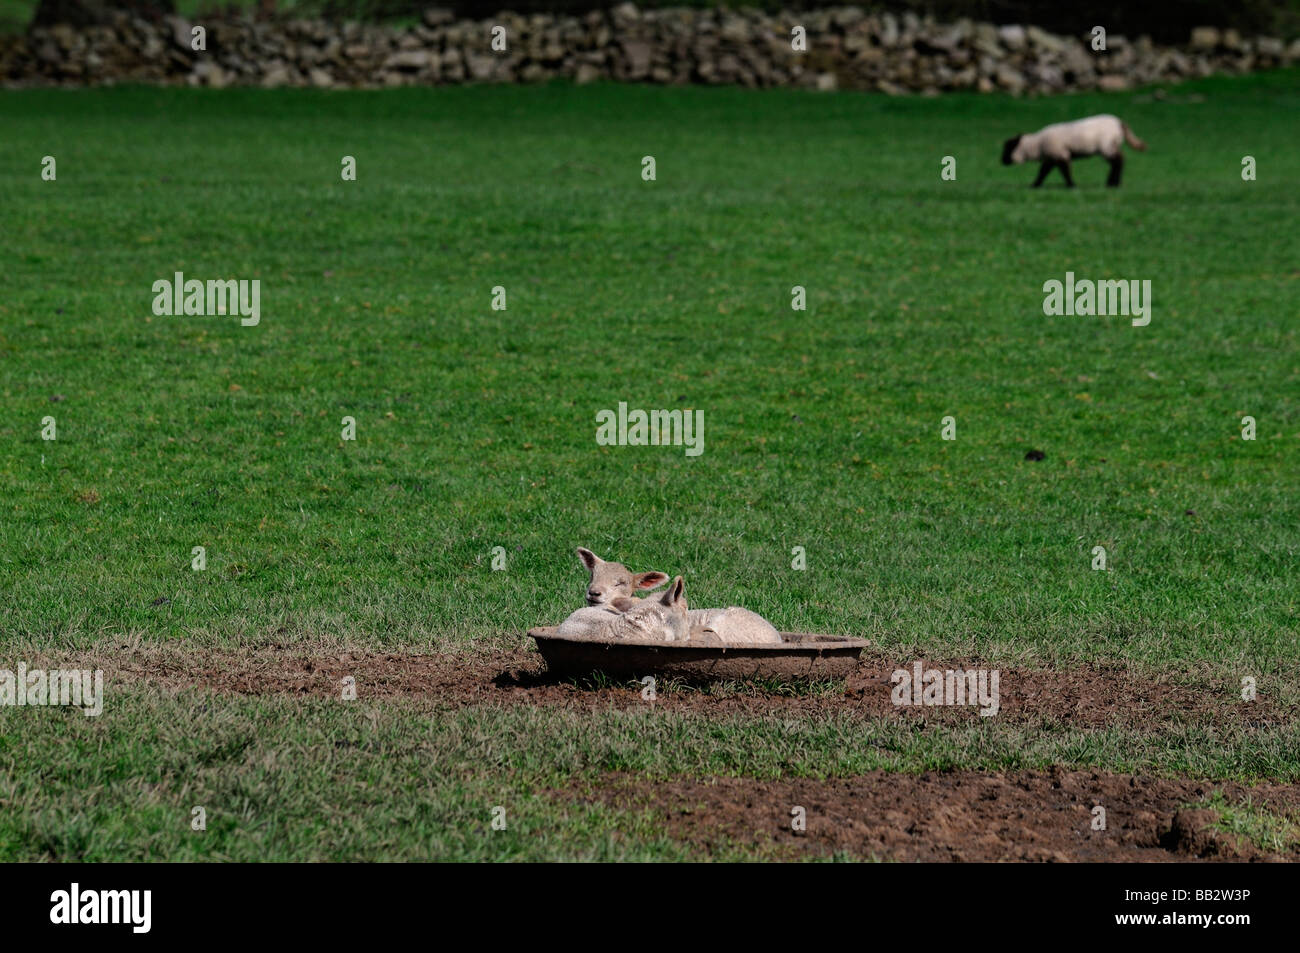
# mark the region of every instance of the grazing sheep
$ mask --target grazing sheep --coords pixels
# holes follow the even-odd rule
[[[557,629],[557,634],[563,636],[580,636],[610,639],[652,639],[670,642],[687,640],[691,634],[682,577],[678,576],[664,593],[643,599],[620,597],[611,605],[589,606],[577,610],[564,620]]]
[[[1041,165],[1032,187],[1039,187],[1053,168],[1060,168],[1068,187],[1074,187],[1070,166],[1071,159],[1101,154],[1111,164],[1107,185],[1114,188],[1120,185],[1124,159],[1122,148],[1125,142],[1139,151],[1146,151],[1147,145],[1135,136],[1126,124],[1113,115],[1098,115],[1075,121],[1053,124],[1033,133],[1019,135],[1007,140],[1003,145],[1002,164],[1009,165],[1039,160]]]
[[[782,641],[778,632],[769,622],[750,610],[735,606],[726,608],[688,610],[691,639],[726,644],[778,644]],[[603,561],[588,549],[578,548],[578,555],[591,574],[586,599],[589,607],[606,607],[617,604],[627,608],[641,601],[633,598],[633,592],[638,589],[655,589],[669,578],[662,572],[631,573],[623,564]],[[601,616],[591,615],[592,622],[598,622]]]

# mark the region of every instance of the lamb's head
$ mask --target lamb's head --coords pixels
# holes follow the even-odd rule
[[[1005,141],[1003,146],[1002,159],[1002,165],[1022,164],[1025,160],[1024,155],[1018,148],[1023,137],[1023,133]]]
[[[621,597],[630,598],[634,591],[655,589],[667,582],[669,577],[660,572],[633,573],[620,563],[603,561],[588,549],[578,548],[577,553],[590,574],[590,579],[586,593],[586,603],[591,606],[606,605]]]
[[[643,630],[647,635],[667,641],[686,641],[690,635],[690,627],[688,619],[688,608],[684,592],[684,582],[681,576],[676,576],[665,593],[639,600],[622,596],[613,603],[613,607],[623,612],[625,619],[630,625]]]

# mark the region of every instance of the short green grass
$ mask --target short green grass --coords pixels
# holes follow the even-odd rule
[[[409,860],[678,859],[692,855],[639,810],[582,803],[576,793],[609,771],[644,776],[844,777],[879,769],[901,771],[1041,769],[1057,764],[1136,772],[1251,779],[1269,775],[1300,782],[1294,759],[1300,737],[1295,725],[1245,733],[1180,726],[1150,734],[1118,729],[1056,731],[977,718],[967,726],[923,731],[910,722],[842,716],[810,718],[711,719],[642,709],[599,712],[486,706],[447,713],[409,702],[376,703],[278,698],[217,698],[194,691],[172,694],[133,684],[115,691],[98,720],[67,709],[30,709],[2,714],[10,723],[0,737],[0,856],[7,860]],[[192,830],[195,808],[204,808],[206,831]],[[504,830],[492,825],[495,808],[504,808]]]
[[[871,95],[567,85],[356,92],[148,89],[0,93],[3,281],[0,321],[0,665],[36,653],[158,641],[203,647],[338,644],[357,650],[513,646],[527,627],[558,621],[581,597],[577,544],[634,566],[684,574],[694,605],[744,603],[789,630],[861,634],[893,652],[1065,665],[1093,658],[1294,683],[1300,620],[1300,378],[1295,317],[1300,291],[1297,126],[1300,73],[1200,81],[1162,102],[1143,96],[885,98]],[[367,796],[307,794],[334,765],[322,728],[296,733],[297,703],[212,700],[194,736],[214,770],[240,775],[269,759],[306,759],[278,802],[263,790],[203,789],[231,817],[258,817],[267,830],[198,847],[165,832],[189,799],[190,746],[131,749],[161,698],[123,693],[117,709],[72,730],[56,713],[5,712],[4,853],[14,856],[276,856],[419,855],[390,845],[403,815],[369,811]],[[1106,191],[1099,161],[1077,163],[1078,190],[1026,188],[1034,170],[999,166],[999,143],[1009,134],[1100,110],[1120,113],[1152,149],[1130,157],[1124,188]],[[1152,769],[1247,777],[1296,777],[1295,740],[1273,730],[1183,738]],[[178,270],[190,277],[262,279],[262,324],[243,328],[235,317],[154,317],[152,283]],[[1042,282],[1065,275],[1151,279],[1154,319],[1044,317]],[[596,446],[595,413],[625,400],[633,408],[701,408],[706,450]],[[453,775],[470,769],[454,751],[438,771],[412,756],[407,782],[462,826],[501,785],[528,796],[561,777],[488,761],[470,807]],[[1143,740],[1027,733],[1043,762],[1128,764]],[[670,856],[672,849],[565,832],[518,856]],[[82,763],[98,794],[32,763],[39,746],[96,737],[106,751]],[[281,830],[333,803],[357,837]],[[942,764],[1021,764],[1013,746],[992,762],[936,732]],[[430,851],[465,857],[516,853],[429,834]],[[517,757],[540,757],[547,732],[578,716],[546,712]],[[639,766],[661,726],[644,722],[618,762]],[[858,768],[821,737],[808,756],[829,773]],[[737,742],[734,730],[707,730],[715,759]],[[393,732],[406,715],[377,708],[366,723]],[[735,758],[663,769],[747,771]],[[68,820],[89,803],[114,824]],[[775,742],[760,763],[796,770]],[[358,181],[340,181],[342,156],[357,157]],[[790,310],[793,285],[807,288],[808,311]],[[207,571],[190,571],[192,547],[207,547]],[[1242,156],[1256,157],[1258,181],[1241,181]],[[1093,547],[1107,548],[1109,572],[1091,570]],[[357,419],[357,441],[340,441],[343,416]],[[939,179],[945,155],[957,157],[957,181]],[[44,155],[57,158],[57,181],[40,180]],[[1258,440],[1241,440],[1242,416],[1258,420]],[[946,415],[957,418],[957,441],[939,439]],[[644,155],[656,157],[657,181],[641,180]],[[507,289],[507,311],[489,307],[496,285]],[[507,550],[507,570],[491,571],[494,546]],[[55,417],[58,440],[40,439],[45,416]],[[791,569],[793,547],[805,547],[807,571]],[[225,728],[257,745],[224,746]]]
[[[1221,792],[1216,791],[1204,801],[1186,806],[1211,809],[1219,812],[1219,820],[1212,825],[1217,830],[1244,838],[1261,850],[1268,852],[1285,852],[1300,843],[1300,823],[1294,818],[1269,810],[1249,799],[1236,803],[1229,802]]]
[[[896,100],[877,96],[650,88],[469,88],[367,93],[154,90],[36,91],[3,96],[6,294],[0,303],[3,628],[7,635],[82,646],[114,633],[202,641],[280,641],[325,631],[371,646],[462,640],[558,620],[584,585],[573,546],[685,576],[695,604],[743,602],[791,630],[843,632],[947,651],[1153,660],[1294,658],[1297,649],[1300,399],[1295,308],[1300,282],[1294,127],[1275,121],[1300,99],[1294,72],[1203,84],[1206,103],[1135,105],[1130,98]],[[1123,113],[1153,151],[1133,157],[1122,190],[1103,190],[1104,166],[1078,163],[1079,190],[1026,188],[1033,170],[997,165],[1005,134],[1105,108]],[[152,316],[152,282],[173,275],[261,278],[263,323],[251,329],[230,318]],[[1042,283],[1065,275],[1150,278],[1155,316],[1146,329],[1119,318],[1044,317]],[[625,400],[633,408],[701,408],[706,451],[691,459],[679,448],[597,447],[595,413]],[[958,181],[939,181],[941,156],[958,158]],[[1259,161],[1260,181],[1240,180],[1243,153]],[[340,181],[342,156],[357,156],[359,181]],[[792,285],[808,289],[808,312],[790,310]],[[58,181],[40,180],[41,156],[56,156]],[[642,156],[656,156],[658,181],[641,181]],[[1110,572],[1090,569],[1096,545],[1107,547]],[[207,572],[189,570],[196,545],[208,548]],[[1245,414],[1258,419],[1258,440],[1239,439]],[[491,311],[491,288],[506,287],[507,311]],[[341,442],[342,417],[357,419],[357,441]],[[489,571],[496,545],[508,551],[507,571]],[[957,419],[957,441],[939,439],[944,416]],[[791,570],[794,546],[806,547],[808,571]],[[44,416],[57,419],[58,440],[40,439]]]

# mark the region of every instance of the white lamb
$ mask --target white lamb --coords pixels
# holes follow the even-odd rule
[[[616,640],[623,639],[651,639],[668,642],[685,641],[690,637],[690,628],[687,616],[688,611],[682,578],[678,575],[664,593],[644,599],[618,597],[609,605],[589,606],[576,610],[557,627],[557,634],[564,636],[581,636]]]
[[[780,644],[782,640],[776,628],[758,614],[741,607],[733,607],[688,610],[690,637],[695,640],[726,644]],[[640,601],[633,598],[633,592],[640,589],[653,590],[669,578],[660,572],[633,573],[620,563],[606,562],[587,549],[577,548],[578,556],[591,575],[586,597],[590,607],[607,607],[621,599],[633,604]]]
[[[780,644],[783,640],[774,626],[759,614],[745,608],[733,607],[690,610],[688,616],[692,638],[726,644]]]

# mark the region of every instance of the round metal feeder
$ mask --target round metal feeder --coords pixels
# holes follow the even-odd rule
[[[809,680],[836,680],[846,678],[856,666],[861,652],[869,643],[864,639],[816,634],[781,632],[782,644],[719,645],[693,641],[665,642],[654,640],[605,640],[584,636],[559,636],[554,626],[530,629],[528,635],[534,638],[550,672],[567,676],[590,674],[598,671],[614,678],[637,678],[648,675],[695,681],[766,678]]]

